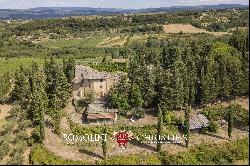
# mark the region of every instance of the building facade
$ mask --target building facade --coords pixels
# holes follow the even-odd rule
[[[119,80],[119,76],[120,75],[106,72],[100,72],[93,69],[89,67],[81,65],[76,65],[75,72],[75,77],[72,83],[73,92],[73,96],[75,99],[79,99],[84,98],[85,95],[89,93],[94,93],[96,98],[106,96],[110,90]]]

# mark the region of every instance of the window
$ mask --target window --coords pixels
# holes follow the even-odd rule
[[[103,87],[101,84],[100,86],[101,90]]]
[[[103,79],[101,79],[100,82],[103,82]]]
[[[83,77],[83,74],[81,74],[81,77]]]
[[[90,79],[87,81],[90,82]]]
[[[82,87],[84,83],[84,80],[85,79],[81,80],[81,87]]]
[[[90,88],[91,88],[90,84],[89,87]]]

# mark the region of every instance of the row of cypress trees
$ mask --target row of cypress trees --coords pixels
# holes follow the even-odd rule
[[[60,128],[59,124],[61,116],[61,112],[63,108],[67,105],[68,101],[71,96],[71,85],[72,73],[74,73],[74,61],[70,58],[67,62],[65,59],[63,66],[56,63],[54,57],[49,60],[45,60],[45,63],[43,67],[40,67],[35,63],[32,64],[31,68],[25,69],[22,66],[15,74],[15,85],[11,95],[12,99],[18,104],[19,104],[24,112],[31,121],[35,129],[33,133],[33,137],[36,142],[41,142],[44,140],[45,120],[46,115],[50,116],[53,121],[54,132],[60,135]]]

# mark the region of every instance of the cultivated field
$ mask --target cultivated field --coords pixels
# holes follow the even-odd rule
[[[204,29],[200,29],[193,26],[189,24],[170,24],[162,26],[164,27],[164,31],[167,33],[181,33],[179,32],[186,33],[205,33],[212,34],[216,36],[219,36],[229,34],[228,32],[210,32]]]
[[[116,46],[120,46],[124,45],[127,41],[128,37],[126,36],[122,37],[112,37],[114,38],[109,37],[104,40],[97,45],[99,47],[109,47]]]
[[[74,46],[89,47],[94,47],[103,40],[103,37],[94,37],[90,38],[78,38],[68,39],[52,40],[45,40],[39,43],[46,47],[53,48],[70,47]]]
[[[40,65],[44,64],[45,59],[43,58],[33,58],[23,57],[21,58],[11,58],[7,59],[3,58],[0,58],[0,76],[7,72],[13,72],[22,65],[23,67],[27,67],[27,66],[32,64],[32,62],[35,62],[39,64]],[[55,60],[58,62],[62,62],[63,61],[59,59]]]

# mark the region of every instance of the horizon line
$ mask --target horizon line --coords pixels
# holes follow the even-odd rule
[[[131,10],[136,10],[149,9],[166,8],[183,7],[192,7],[207,6],[211,6],[228,5],[237,5],[248,6],[249,8],[249,4],[232,3],[222,3],[218,4],[209,4],[205,5],[207,4],[195,5],[184,5],[170,6],[154,7],[137,8],[123,8],[107,7],[96,7],[80,6],[42,6],[27,8],[0,8],[0,10],[25,10],[41,8],[85,8],[102,9],[114,9]]]

